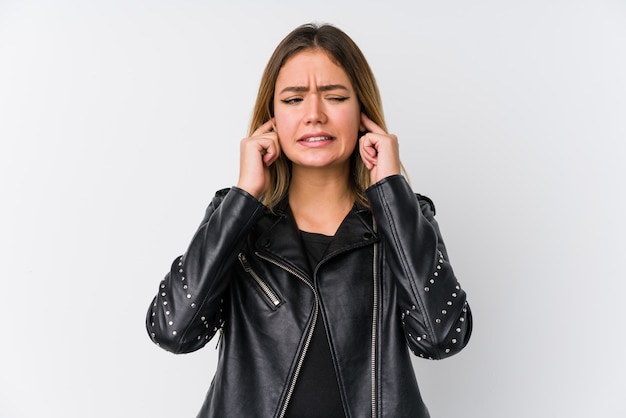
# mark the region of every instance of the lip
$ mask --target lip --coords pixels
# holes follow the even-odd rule
[[[314,132],[310,133],[307,133],[301,136],[297,141],[299,143],[303,145],[312,147],[313,146],[321,146],[329,143],[335,139],[333,136],[328,133],[324,132]]]

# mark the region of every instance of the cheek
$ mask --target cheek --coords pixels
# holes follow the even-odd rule
[[[352,133],[357,137],[361,126],[360,115],[359,111],[355,112],[351,111],[346,113],[344,116],[344,120],[346,121],[345,127],[344,129],[348,132]]]
[[[284,140],[288,137],[289,137],[289,128],[285,121],[278,118],[275,118],[274,124],[276,133],[278,137],[279,142],[282,146]]]
[[[289,120],[284,113],[279,111],[274,113],[274,124],[276,132],[278,136],[279,142],[282,144],[281,138],[287,138],[290,128],[290,124]]]

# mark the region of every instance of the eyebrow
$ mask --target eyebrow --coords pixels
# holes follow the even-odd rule
[[[337,90],[341,90],[350,91],[346,86],[339,84],[329,84],[327,85],[322,85],[317,87],[317,92],[323,92]],[[280,94],[287,92],[294,92],[299,93],[303,92],[307,92],[311,89],[307,86],[290,86],[281,90]]]

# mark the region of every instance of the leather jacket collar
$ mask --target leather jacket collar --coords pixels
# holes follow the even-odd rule
[[[258,237],[254,242],[254,248],[256,252],[278,259],[284,264],[294,269],[304,276],[309,277],[308,261],[299,239],[296,245],[291,237],[299,235],[299,231],[288,204],[288,200],[286,197],[277,207],[273,216],[265,216],[257,225],[259,233]],[[340,225],[323,258],[320,263],[352,249],[376,243],[380,240],[378,233],[374,230],[371,212],[365,207],[355,204]]]

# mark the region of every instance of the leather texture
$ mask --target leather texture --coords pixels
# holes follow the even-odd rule
[[[390,176],[367,189],[371,209],[355,206],[342,223],[326,253],[311,276],[295,223],[285,202],[273,214],[248,193],[236,187],[219,191],[210,204],[202,222],[185,254],[174,261],[148,311],[146,327],[153,341],[172,353],[187,353],[201,348],[219,332],[223,337],[219,345],[219,359],[214,378],[198,417],[281,417],[286,410],[314,326],[321,320],[325,323],[346,417],[429,417],[428,410],[422,401],[409,353],[429,359],[441,359],[460,352],[471,336],[472,320],[465,293],[461,288],[451,267],[430,200],[414,193],[402,176]]]

